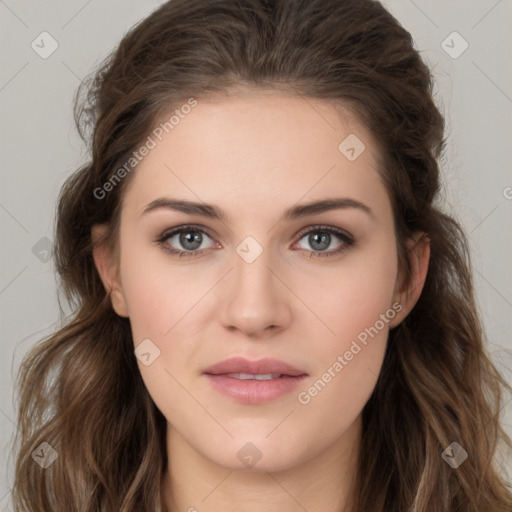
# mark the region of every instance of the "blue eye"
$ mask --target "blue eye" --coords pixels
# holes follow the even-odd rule
[[[205,249],[198,249],[202,246],[204,235],[211,239],[203,229],[196,228],[193,226],[182,226],[166,232],[156,241],[168,252],[174,255],[179,255],[179,257],[186,257],[195,256]],[[174,238],[178,238],[174,243],[179,243],[184,250],[175,249],[168,243]]]
[[[328,257],[340,254],[355,243],[354,239],[347,233],[340,229],[328,226],[315,226],[302,235],[299,241],[306,238],[309,244],[312,249],[310,257]],[[333,241],[333,237],[339,240],[337,247],[333,250],[326,251]]]
[[[172,255],[182,257],[194,257],[204,252],[209,248],[215,247],[220,248],[220,244],[215,242],[209,247],[201,247],[206,237],[213,241],[213,240],[204,229],[190,225],[180,226],[164,232],[156,241],[164,250]],[[356,242],[347,232],[340,229],[329,226],[313,226],[301,234],[299,239],[294,246],[307,237],[307,243],[309,243],[312,250],[301,248],[299,250],[311,252],[310,257],[329,257],[337,255],[346,250]],[[333,241],[333,237],[338,240],[338,244],[335,249],[327,250]],[[183,249],[176,248],[176,245],[181,246]]]

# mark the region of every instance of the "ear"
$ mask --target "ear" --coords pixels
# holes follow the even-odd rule
[[[104,241],[104,237],[107,229],[106,225],[95,224],[91,230],[91,234],[93,245],[93,258],[97,269],[106,291],[110,297],[114,311],[120,316],[128,317],[128,311],[121,284],[119,277],[118,266],[115,256]]]
[[[408,241],[407,248],[407,256],[409,260],[411,274],[409,282],[405,287],[401,285],[402,279],[397,279],[397,284],[393,299],[403,307],[390,323],[390,328],[394,328],[404,320],[417,302],[423,289],[427,274],[430,256],[430,239],[426,233],[420,232]],[[399,272],[399,277],[402,273],[403,272]]]

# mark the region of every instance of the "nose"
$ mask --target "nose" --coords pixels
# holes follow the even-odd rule
[[[269,250],[264,250],[254,261],[249,262],[235,252],[233,256],[233,269],[227,277],[228,281],[223,283],[223,288],[220,319],[224,327],[230,331],[237,331],[253,338],[263,338],[277,333],[287,328],[290,322],[291,316],[289,301],[292,294],[285,285],[278,271],[273,268]]]

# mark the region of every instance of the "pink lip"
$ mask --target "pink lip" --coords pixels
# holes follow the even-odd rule
[[[263,359],[256,361],[250,361],[241,357],[234,357],[218,363],[208,368],[204,372],[214,388],[218,391],[233,398],[239,402],[249,404],[257,404],[273,400],[292,391],[306,378],[308,374],[284,362],[274,359]],[[274,373],[283,374],[278,378],[267,380],[242,380],[225,375],[231,373],[261,374]]]
[[[307,373],[277,359],[266,358],[255,361],[251,361],[241,357],[233,357],[215,364],[204,371],[204,373],[217,375],[231,373],[265,374],[268,373],[279,373],[284,375],[293,376],[305,375]]]

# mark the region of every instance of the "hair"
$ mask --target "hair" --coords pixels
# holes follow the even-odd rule
[[[146,389],[137,366],[129,320],[116,314],[93,261],[91,227],[97,223],[109,226],[103,242],[116,251],[123,195],[135,172],[129,174],[100,199],[96,193],[130,157],[164,114],[191,98],[215,97],[240,88],[278,90],[299,96],[323,99],[353,111],[379,144],[379,170],[392,202],[399,264],[405,287],[411,277],[408,243],[416,232],[429,238],[432,252],[425,284],[417,304],[400,325],[390,331],[384,362],[373,394],[363,409],[363,431],[358,463],[355,512],[511,512],[512,494],[497,461],[501,443],[511,449],[511,441],[499,424],[504,390],[510,388],[485,353],[483,330],[475,302],[467,240],[459,224],[437,206],[440,188],[439,163],[445,146],[444,119],[434,102],[434,78],[415,47],[411,35],[377,0],[171,0],[129,30],[116,49],[80,87],[75,98],[75,119],[81,136],[89,145],[90,160],[67,179],[61,190],[56,213],[54,258],[61,285],[72,311],[55,332],[33,347],[22,362],[18,377],[19,402],[16,464],[13,497],[16,512],[77,512],[161,510],[161,482],[167,463],[165,434],[167,423]],[[57,451],[58,459],[45,470],[35,463],[30,454],[44,441]],[[469,458],[455,469],[444,461],[441,454],[454,440],[469,452]]]

